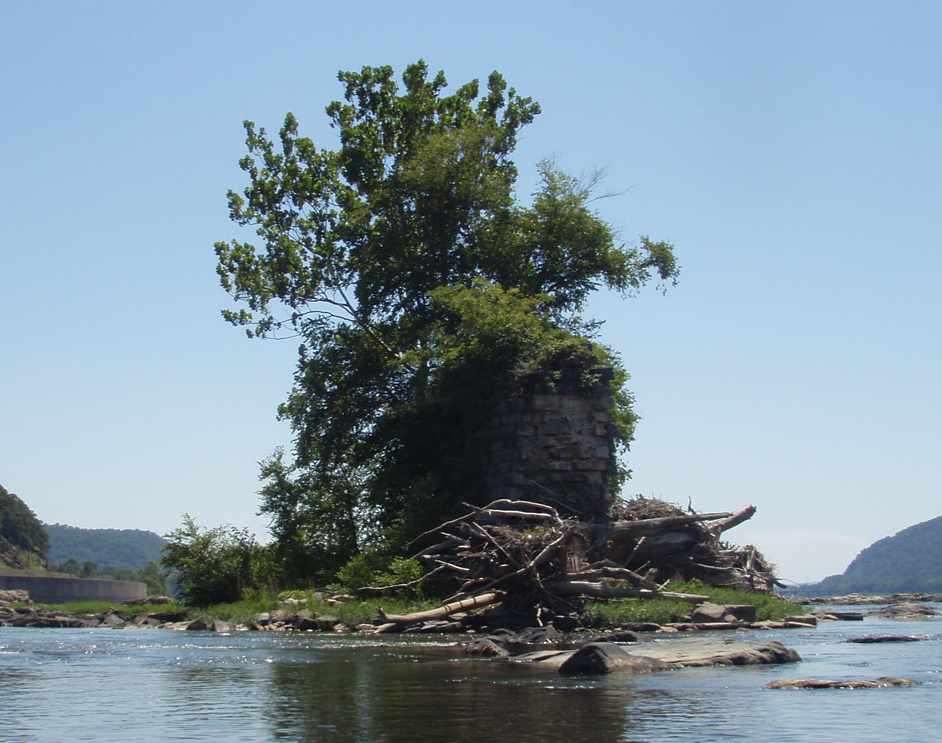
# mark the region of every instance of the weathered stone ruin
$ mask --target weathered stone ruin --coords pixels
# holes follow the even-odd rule
[[[555,506],[565,515],[575,515],[592,520],[604,520],[609,515],[613,501],[612,482],[615,472],[615,448],[612,418],[614,404],[608,383],[611,378],[611,370],[595,370],[596,385],[584,390],[577,380],[579,369],[567,369],[551,388],[543,383],[536,391],[503,401],[497,407],[492,428],[488,433],[491,442],[485,475],[486,500],[508,499],[540,502]]]

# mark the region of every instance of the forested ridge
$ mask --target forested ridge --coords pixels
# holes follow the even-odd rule
[[[831,594],[855,592],[877,593],[900,592],[942,592],[942,515],[933,519],[909,527],[892,536],[881,539],[863,550],[850,564],[843,574],[830,576],[812,587],[816,592]]]
[[[121,529],[87,529],[58,524],[45,524],[49,539],[48,561],[58,567],[72,561],[81,565],[87,562],[94,563],[99,571],[108,570],[140,570],[152,562],[159,560],[165,540],[155,533],[143,530]]]

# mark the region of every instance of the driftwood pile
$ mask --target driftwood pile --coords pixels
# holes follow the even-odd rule
[[[694,513],[655,499],[637,498],[617,505],[610,520],[599,523],[563,516],[550,504],[518,500],[496,500],[482,507],[467,506],[468,512],[419,536],[412,544],[427,544],[415,554],[430,570],[414,583],[369,590],[395,590],[421,583],[453,594],[437,609],[406,615],[381,615],[390,625],[405,625],[440,619],[501,603],[501,611],[527,616],[537,625],[578,614],[585,599],[666,598],[697,604],[707,601],[707,596],[664,591],[667,581],[697,579],[705,584],[771,591],[776,582],[771,567],[754,547],[736,547],[721,540],[723,533],[752,517],[756,508],[750,505],[735,513]]]

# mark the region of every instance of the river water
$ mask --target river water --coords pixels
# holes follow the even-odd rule
[[[750,743],[938,741],[942,716],[942,619],[911,623],[869,619],[863,622],[828,622],[813,630],[710,633],[713,638],[780,640],[801,653],[802,663],[777,666],[681,670],[640,677],[567,678],[495,662],[459,659],[440,641],[329,636],[240,633],[229,636],[161,630],[88,630],[0,628],[0,741],[300,741],[404,743],[446,741],[453,743],[592,741],[746,741]],[[905,676],[921,682],[918,688],[862,690],[768,690],[765,684],[779,678],[864,678],[886,675]],[[848,644],[846,638],[878,633],[930,636],[926,642],[870,645]]]

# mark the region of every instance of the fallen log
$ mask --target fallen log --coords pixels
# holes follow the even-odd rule
[[[610,578],[630,581],[643,588],[647,588],[653,590],[660,590],[658,585],[652,581],[627,568],[618,567],[605,565],[597,567],[592,566],[587,570],[575,573],[570,573],[566,576],[572,580],[590,580],[594,578]]]
[[[561,595],[578,596],[587,596],[597,598],[640,598],[644,599],[661,598],[682,601],[689,603],[698,604],[707,602],[709,597],[701,595],[628,587],[613,586],[586,581],[564,581],[545,584],[547,589]]]
[[[388,614],[380,607],[378,611],[379,618],[385,623],[404,624],[411,624],[424,621],[444,618],[452,614],[497,603],[503,600],[505,594],[496,592],[479,595],[447,604],[434,609],[402,615]]]

